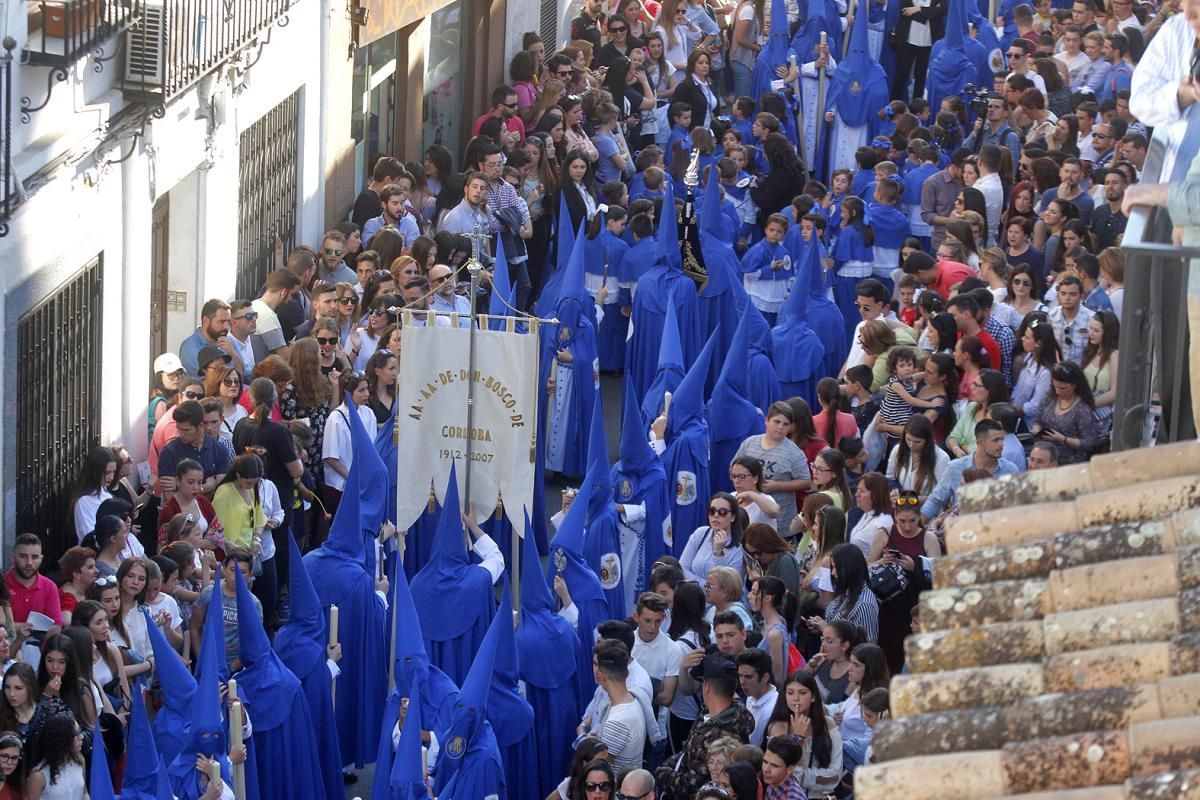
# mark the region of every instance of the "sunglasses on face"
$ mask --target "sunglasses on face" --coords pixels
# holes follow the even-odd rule
[[[344,250],[331,248],[323,248],[324,254],[329,256],[342,257],[344,254]]]
[[[315,337],[319,345],[325,346],[329,346],[334,345],[338,343],[339,339],[338,337]]]
[[[1032,281],[1028,279],[1013,279],[1012,283],[1015,286],[1032,286]]]
[[[601,791],[607,792],[612,790],[614,784],[610,781],[605,781],[601,782],[587,782],[584,784],[586,791],[592,792]]]
[[[369,310],[369,315],[373,317],[378,317],[386,315],[386,309],[380,308],[374,308]]]
[[[257,319],[258,313],[254,311],[247,311],[244,315],[237,317],[231,318],[234,320],[240,320],[244,319],[248,321],[253,321]]]
[[[347,296],[347,297],[338,298],[337,303],[341,305],[352,305],[356,302],[355,298]]]
[[[715,516],[723,518],[731,515],[732,513],[731,509],[725,508],[710,507],[706,510],[709,516]]]
[[[195,400],[203,398],[203,393],[190,391],[186,391],[182,393],[184,397],[190,400]]]
[[[222,385],[228,387],[237,387],[241,385],[240,379],[236,377],[227,377],[222,380]]]

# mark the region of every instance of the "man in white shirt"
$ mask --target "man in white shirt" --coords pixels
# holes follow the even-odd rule
[[[593,647],[593,673],[598,686],[608,697],[610,704],[606,718],[600,726],[597,735],[607,746],[614,770],[619,771],[628,768],[636,768],[642,765],[644,744],[646,737],[645,721],[637,701],[627,687],[630,657],[623,643],[613,640],[602,640]]]
[[[997,232],[1004,203],[1004,188],[998,173],[1001,167],[1001,152],[996,144],[985,144],[980,148],[977,164],[980,176],[974,186],[984,197],[987,216],[987,246],[995,246],[997,239]]]
[[[1090,60],[1082,50],[1083,31],[1078,25],[1068,25],[1062,37],[1063,47],[1062,52],[1055,54],[1054,58],[1067,66],[1071,82],[1074,82],[1080,70],[1089,64]]]
[[[237,352],[244,369],[242,375],[244,384],[247,378],[253,371],[254,365],[267,355],[261,343],[256,337],[258,312],[253,309],[251,300],[235,300],[230,306],[231,316],[230,321],[229,342]]]
[[[1022,75],[1029,79],[1044,97],[1047,93],[1044,78],[1032,68],[1034,47],[1033,43],[1026,39],[1016,38],[1010,44],[1006,53],[1009,63],[1010,72]]]
[[[1150,41],[1133,75],[1128,108],[1133,116],[1144,125],[1155,129],[1156,136],[1165,138],[1168,148],[1160,174],[1165,178],[1171,175],[1176,154],[1186,135],[1190,110],[1200,97],[1200,82],[1193,77],[1190,65],[1196,37],[1185,13],[1178,13],[1166,21]]]
[[[429,309],[447,314],[452,313],[459,313],[458,323],[460,328],[468,328],[470,324],[470,300],[456,293],[457,286],[454,276],[454,272],[450,267],[443,264],[437,264],[429,271],[429,280],[433,293],[429,303]]]
[[[287,302],[292,292],[298,290],[300,285],[300,278],[289,269],[284,268],[274,271],[268,275],[263,295],[252,302],[252,308],[258,314],[256,335],[261,341],[266,353],[287,356],[287,343],[276,311]]]
[[[684,653],[681,645],[672,640],[661,628],[668,608],[666,598],[653,592],[645,592],[638,599],[635,610],[634,620],[637,626],[632,653],[633,659],[645,669],[651,680],[654,693],[653,706],[659,710],[656,715],[661,733],[666,733],[666,710],[674,700],[678,680],[679,666]]]
[[[863,323],[877,319],[883,319],[902,339],[906,334],[908,340],[903,344],[915,344],[916,340],[911,329],[901,323],[890,308],[890,294],[881,282],[872,278],[868,278],[859,282],[856,287],[856,305],[863,320],[855,328],[852,338],[850,350],[839,376],[844,377],[846,369],[864,363],[865,355],[860,342],[860,334]]]
[[[764,650],[756,648],[746,648],[735,657],[740,687],[746,696],[745,705],[754,717],[755,726],[750,738],[750,744],[760,743],[778,697],[778,691],[771,681],[772,675],[772,663],[770,655]]]

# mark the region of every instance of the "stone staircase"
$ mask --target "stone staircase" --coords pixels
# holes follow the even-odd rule
[[[960,491],[962,514],[947,528],[947,556],[934,564],[933,589],[920,596],[921,632],[905,641],[910,673],[892,678],[893,719],[878,726],[874,742],[875,762],[855,774],[857,800],[972,800],[1007,796],[1044,800],[1200,800],[1200,441],[1101,455],[1089,463],[970,484]]]

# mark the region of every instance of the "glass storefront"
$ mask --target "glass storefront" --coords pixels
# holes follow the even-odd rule
[[[426,72],[422,116],[422,150],[435,143],[448,147],[456,163],[470,128],[463,124],[465,55],[464,36],[462,20],[464,0],[458,0],[429,15],[429,39],[426,51]]]
[[[353,81],[354,111],[352,118],[352,135],[355,142],[355,169],[356,185],[363,186],[368,182],[375,161],[381,154],[395,154],[398,149],[395,142],[395,96],[397,60],[396,53],[397,35],[392,33],[356,50]]]

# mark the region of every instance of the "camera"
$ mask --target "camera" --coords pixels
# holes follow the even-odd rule
[[[961,96],[974,116],[982,116],[986,114],[990,92],[985,89],[976,89],[973,84],[969,83],[965,86]]]

